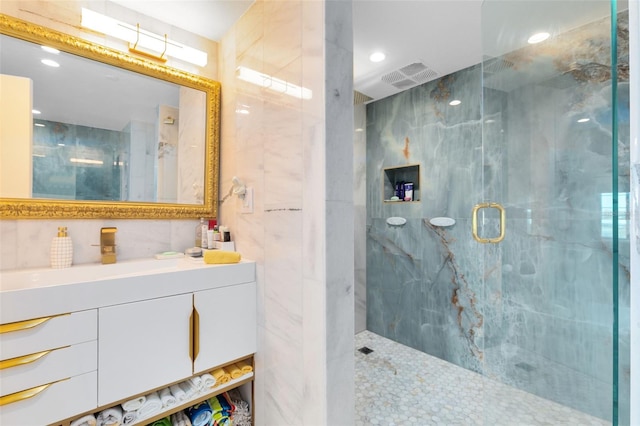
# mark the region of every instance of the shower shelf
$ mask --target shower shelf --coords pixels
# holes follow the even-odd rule
[[[420,164],[412,164],[410,165],[400,166],[384,168],[382,176],[382,198],[384,203],[415,203],[420,201]],[[413,183],[413,196],[411,201],[393,200],[390,198],[395,195],[396,184],[401,184],[404,183]]]

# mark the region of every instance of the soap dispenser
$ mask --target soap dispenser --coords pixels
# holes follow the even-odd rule
[[[71,266],[73,257],[73,245],[71,239],[67,234],[67,227],[58,227],[58,232],[57,237],[54,237],[52,241],[50,255],[50,259],[51,267],[56,269],[63,268],[67,268]]]

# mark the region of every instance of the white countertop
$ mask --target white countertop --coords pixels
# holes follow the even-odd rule
[[[74,266],[66,269],[31,269],[7,271],[0,271],[0,324],[59,314],[80,311],[141,300],[163,297],[255,281],[255,262],[244,260],[237,264],[213,265],[206,264],[200,259],[183,258],[158,260],[148,259],[125,261],[110,265],[95,264]]]

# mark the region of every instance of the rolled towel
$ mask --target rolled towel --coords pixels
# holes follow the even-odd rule
[[[197,393],[197,390],[189,380],[179,383],[179,387],[184,391],[187,396],[187,398],[191,398],[193,395]]]
[[[216,382],[216,380],[214,376],[209,373],[206,373],[201,376],[200,377],[202,381],[204,389],[205,388],[210,388],[215,386]]]
[[[123,413],[122,421],[122,425],[126,426],[131,424],[135,422],[137,420],[138,416],[138,415],[137,411],[127,411]]]
[[[178,384],[170,386],[171,395],[172,394],[177,400],[178,401],[183,401],[187,399],[188,397],[186,393],[181,389],[179,385],[176,385]]]
[[[231,251],[217,250],[210,250],[204,252],[204,262],[207,264],[226,264],[237,263],[240,261],[241,257],[240,253]]]
[[[71,426],[96,426],[97,422],[96,418],[93,414],[89,414],[89,415],[84,416],[72,422],[71,421]]]
[[[221,385],[227,383],[231,378],[229,374],[222,368],[218,368],[211,373],[214,377],[217,385]]]
[[[99,413],[96,419],[96,426],[117,426],[121,424],[123,412],[120,406],[116,406],[104,410]]]
[[[253,367],[250,364],[243,360],[236,363],[236,367],[237,366],[242,370],[243,374],[247,374],[253,371]]]
[[[134,411],[139,409],[144,404],[146,400],[146,396],[142,396],[125,402],[121,404],[123,410],[126,411]]]
[[[157,392],[153,392],[153,393],[146,395],[146,400],[142,407],[138,408],[138,418],[143,419],[151,416],[156,414],[161,411],[163,407],[162,402]]]
[[[231,365],[224,367],[224,370],[228,372],[232,379],[236,379],[242,376],[243,374],[242,370],[235,364],[231,364]]]
[[[192,426],[192,424],[188,417],[184,412],[185,411],[179,411],[179,412],[172,414],[170,418],[172,425],[173,426]]]
[[[172,395],[170,389],[168,388],[164,388],[166,389],[162,389],[159,393],[159,396],[162,402],[162,404],[164,408],[168,408],[173,406],[177,404],[177,399]]]
[[[150,424],[153,426],[172,426],[172,424],[169,417],[165,417],[165,418],[160,419]]]
[[[189,379],[191,383],[197,391],[199,391],[203,388],[203,384],[201,378],[198,376],[196,376]]]
[[[190,420],[193,426],[203,426],[208,425],[212,418],[212,410],[207,400],[202,402],[191,407],[187,408],[186,413]]]

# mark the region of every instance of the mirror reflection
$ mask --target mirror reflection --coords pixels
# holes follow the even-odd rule
[[[66,200],[126,201],[204,205],[207,93],[202,91],[64,52],[44,49],[42,45],[0,34],[0,84],[3,88],[0,122],[12,129],[1,133],[3,179],[0,183],[0,197]]]

